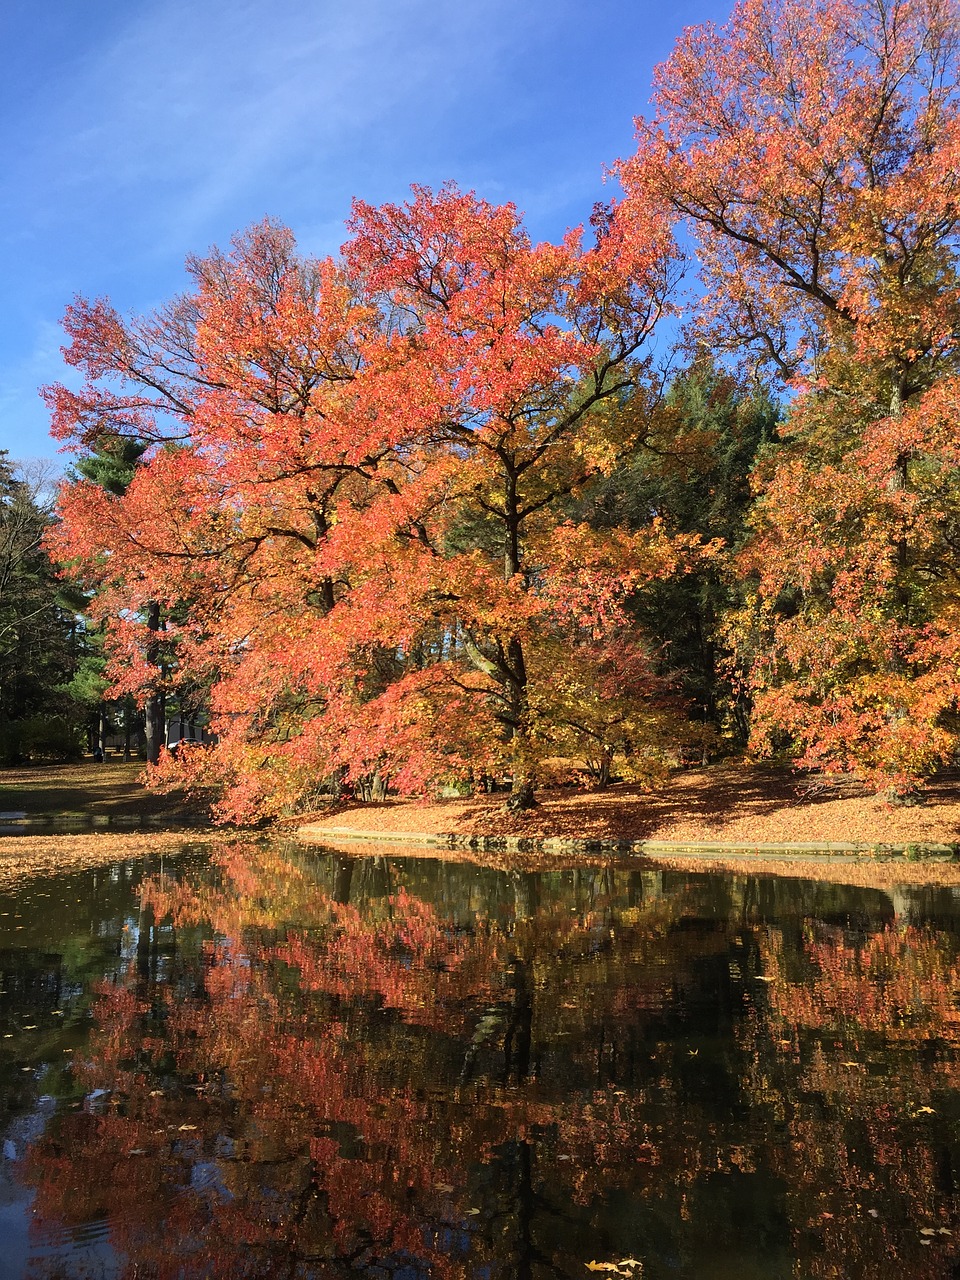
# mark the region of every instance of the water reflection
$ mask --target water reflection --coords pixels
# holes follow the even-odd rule
[[[604,870],[507,874],[449,862],[316,855],[290,849],[224,845],[209,868],[190,864],[147,877],[137,898],[130,868],[90,894],[61,888],[59,906],[0,899],[3,1040],[2,1087],[21,1128],[6,1166],[34,1193],[32,1238],[9,1276],[263,1277],[529,1278],[604,1275],[711,1278],[952,1276],[956,1271],[960,948],[957,905],[949,890],[877,892],[788,880]]]

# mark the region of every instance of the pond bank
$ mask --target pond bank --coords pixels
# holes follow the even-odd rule
[[[431,802],[391,800],[383,803],[332,805],[295,833],[292,822],[271,834],[341,849],[351,855],[392,853],[449,858],[508,868],[541,868],[617,862],[697,869],[798,876],[876,886],[904,883],[960,884],[960,862],[951,862],[952,847],[960,843],[960,773],[944,774],[929,785],[924,805],[895,809],[852,786],[833,789],[803,781],[788,770],[739,764],[677,771],[659,788],[650,790],[622,783],[592,794],[565,788],[540,792],[540,804],[528,814],[507,814],[502,794]],[[189,812],[157,812],[169,799],[141,791],[131,766],[73,767],[0,772],[8,789],[4,800],[9,809],[27,809],[28,818],[50,813],[57,789],[74,788],[68,809],[91,825],[81,834],[27,826],[0,838],[0,879],[108,864],[112,860],[199,843],[263,837],[268,833],[181,826]],[[78,786],[87,804],[77,804]],[[168,830],[153,826],[166,818]]]
[[[714,847],[675,846],[650,842],[644,850],[619,850],[579,847],[574,843],[523,841],[524,847],[452,847],[443,839],[419,840],[408,835],[387,839],[358,833],[351,837],[328,832],[299,834],[297,842],[307,851],[313,844],[319,853],[330,849],[351,857],[429,858],[462,862],[509,871],[549,871],[601,865],[614,865],[689,872],[728,872],[740,875],[798,878],[886,890],[899,885],[960,886],[960,862],[946,860],[947,855],[906,857],[889,853],[824,852],[756,846],[750,850]],[[204,830],[45,836],[7,836],[0,839],[0,889],[30,877],[65,874],[153,854],[176,853],[188,846],[207,845],[211,850],[245,841],[261,843],[265,834],[210,828]],[[290,833],[277,837],[290,842]]]
[[[923,805],[894,808],[852,784],[836,787],[806,782],[787,770],[730,764],[675,772],[664,785],[651,791],[623,783],[593,794],[561,789],[543,791],[536,809],[520,815],[505,812],[502,796],[478,796],[429,803],[397,800],[359,805],[340,805],[298,829],[299,838],[349,849],[384,841],[490,862],[536,861],[539,865],[639,857],[664,865],[757,872],[762,864],[764,873],[839,878],[855,883],[960,883],[960,863],[953,864],[953,847],[960,843],[960,774],[945,774],[929,784]]]
[[[321,832],[312,826],[299,829],[298,837],[304,844],[337,851],[348,857],[430,858],[471,863],[499,870],[526,871],[561,871],[598,865],[692,872],[724,872],[736,875],[785,877],[888,890],[897,886],[960,886],[960,862],[943,846],[932,846],[905,854],[890,850],[871,852],[818,845],[758,845],[750,847],[639,842],[635,844],[542,840],[485,841],[412,833],[389,837],[327,828]]]

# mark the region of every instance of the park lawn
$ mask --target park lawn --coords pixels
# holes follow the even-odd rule
[[[0,812],[22,812],[31,817],[134,817],[175,820],[195,813],[181,792],[163,796],[147,790],[141,781],[144,767],[142,762],[107,761],[101,764],[90,762],[59,765],[33,765],[15,768],[0,769]]]

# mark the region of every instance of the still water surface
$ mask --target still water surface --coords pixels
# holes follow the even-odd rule
[[[428,859],[364,858],[226,843],[215,851],[30,881],[0,892],[0,1084],[3,1100],[0,1176],[0,1276],[21,1278],[342,1277],[519,1280],[620,1275],[652,1280],[775,1280],[780,1277],[927,1278],[960,1277],[960,902],[950,889],[872,891],[794,880],[627,869],[508,873]]]

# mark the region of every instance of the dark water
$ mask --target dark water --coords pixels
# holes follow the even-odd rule
[[[960,902],[950,890],[867,891],[810,882],[621,869],[511,874],[430,860],[352,859],[297,850],[223,845],[209,866],[198,855],[28,882],[0,893],[0,1088],[3,1100],[0,1187],[0,1277],[341,1277],[478,1280],[629,1275],[649,1280],[767,1280],[780,1277],[960,1277]]]

